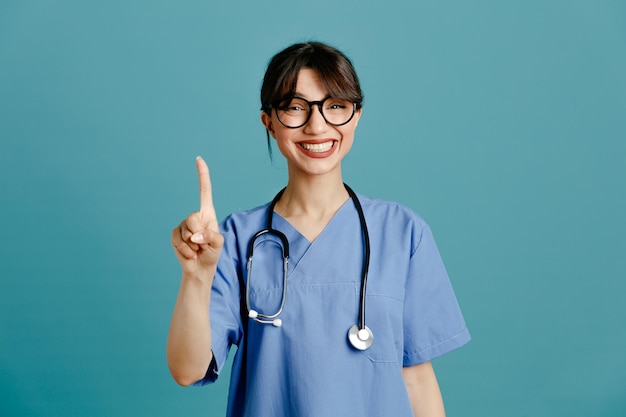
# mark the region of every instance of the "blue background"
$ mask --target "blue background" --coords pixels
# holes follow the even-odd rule
[[[450,417],[626,416],[626,270],[624,262],[626,227],[626,4],[621,1],[490,1],[400,2],[154,1],[2,0],[0,12],[0,416],[224,416],[228,378],[209,388],[180,388],[170,379],[165,360],[165,340],[181,272],[169,244],[170,230],[198,205],[194,156],[203,154],[211,167],[218,217],[267,202],[286,180],[285,164],[277,151],[271,163],[259,117],[259,87],[267,61],[274,53],[293,42],[314,39],[331,43],[350,55],[359,73],[366,97],[354,147],[344,164],[345,180],[362,194],[398,201],[421,213],[433,229],[474,339],[467,347],[434,361]]]

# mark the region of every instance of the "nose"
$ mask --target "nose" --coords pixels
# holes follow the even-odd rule
[[[324,131],[329,127],[322,113],[322,103],[314,103],[311,107],[311,114],[309,120],[305,126],[305,133],[314,133],[316,134]]]

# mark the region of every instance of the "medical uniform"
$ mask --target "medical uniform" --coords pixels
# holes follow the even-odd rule
[[[470,337],[430,229],[416,213],[397,204],[359,196],[369,231],[371,250],[365,309],[365,323],[375,335],[371,349],[362,351],[354,349],[347,340],[348,329],[358,322],[359,300],[364,254],[363,237],[358,215],[351,199],[345,203],[314,242],[310,242],[283,218],[274,212],[272,226],[287,236],[290,246],[287,288],[281,328],[245,318],[248,332],[244,332],[240,299],[245,293],[239,283],[247,281],[246,259],[248,242],[252,236],[266,225],[268,205],[231,215],[220,225],[225,241],[213,286],[211,304],[212,345],[214,358],[205,378],[195,384],[202,385],[215,381],[227,358],[231,345],[237,345],[231,377],[228,407],[228,417],[261,417],[380,416],[413,417],[401,372],[402,367],[423,363],[464,345]],[[250,293],[250,307],[264,314],[273,314],[279,309],[282,293],[282,255],[276,237],[268,236],[255,242]]]

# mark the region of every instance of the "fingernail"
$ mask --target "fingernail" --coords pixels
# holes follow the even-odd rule
[[[202,243],[204,242],[204,238],[202,234],[200,233],[195,233],[197,234],[193,234],[190,239],[193,243]]]

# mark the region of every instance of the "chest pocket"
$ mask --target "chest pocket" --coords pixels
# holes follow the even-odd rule
[[[358,323],[360,283],[342,283],[301,286],[288,293],[291,297],[286,303],[290,306],[285,308],[286,316],[295,313],[294,321],[302,323],[304,328],[311,330],[309,335],[317,339],[312,345],[319,344],[314,350],[323,351],[345,351],[365,355],[372,363],[402,363],[403,347],[403,303],[396,298],[385,295],[367,295],[365,309],[365,323],[372,331],[374,335],[374,342],[369,349],[361,351],[354,349],[348,338],[348,331],[351,326]]]
[[[370,348],[361,352],[372,362],[402,362],[403,348],[402,324],[403,314],[403,305],[402,301],[392,297],[384,295],[369,295],[366,297],[365,314],[365,323],[371,330],[374,336],[374,342]]]
[[[395,298],[382,295],[368,295],[366,299],[366,324],[374,333],[374,342],[369,349],[362,351],[354,349],[348,339],[348,329],[358,322],[360,284],[353,282],[298,285],[288,282],[285,307],[281,315],[282,325],[279,329],[269,325],[258,324],[251,320],[249,324],[250,340],[262,351],[282,352],[283,357],[289,358],[296,353],[299,357],[319,358],[316,361],[333,362],[333,358],[338,360],[344,355],[363,354],[372,362],[387,363],[402,362],[402,302]],[[279,303],[282,293],[281,289],[276,288],[269,290],[254,291],[251,296],[255,300],[252,305],[263,305],[272,312]]]

